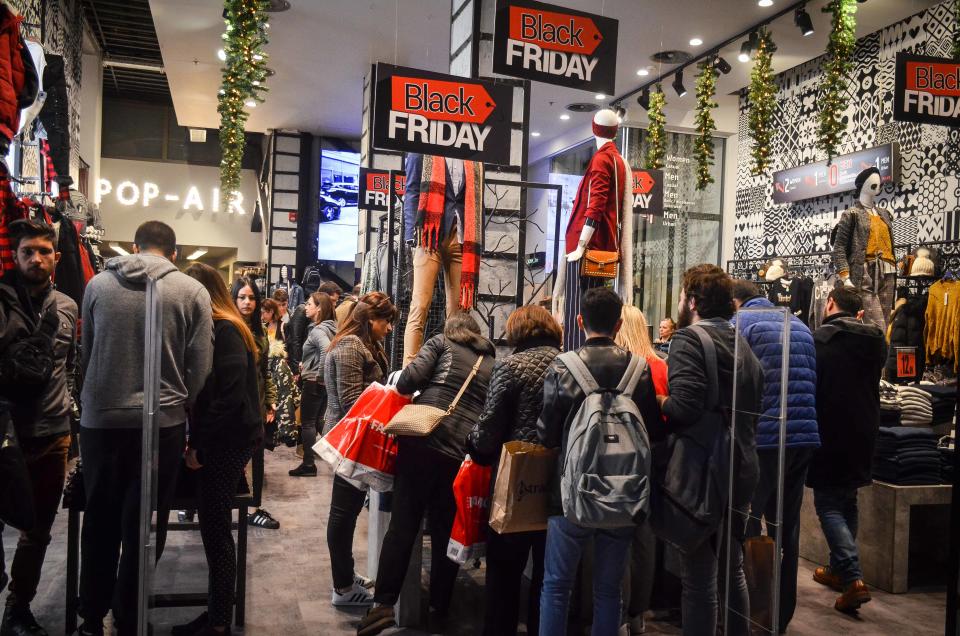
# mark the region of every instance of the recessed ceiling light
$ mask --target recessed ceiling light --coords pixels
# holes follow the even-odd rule
[[[570,115],[565,113],[560,115],[560,119],[565,121],[570,119]]]
[[[227,57],[224,49],[219,49],[217,52],[217,56],[219,60],[224,61],[226,61]]]
[[[769,7],[773,5],[774,4],[773,0],[759,0],[757,4],[761,7]]]
[[[595,99],[598,100],[602,100],[606,98],[606,95],[602,93],[598,93],[595,95]]]
[[[187,260],[195,260],[206,254],[209,251],[205,248],[199,248],[186,257]]]
[[[689,43],[692,46],[699,46],[703,44],[703,40],[701,38],[695,37],[690,40]]]
[[[534,131],[530,133],[532,137],[539,137],[541,133],[537,131]]]
[[[647,68],[642,68],[637,71],[637,75],[640,76],[648,76],[650,72]]]
[[[257,102],[253,99],[249,99],[244,102],[244,104],[249,108],[255,108],[257,104]]]

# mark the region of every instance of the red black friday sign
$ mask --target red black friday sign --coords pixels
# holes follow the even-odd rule
[[[615,84],[618,20],[530,0],[497,0],[493,68],[495,73],[612,95],[615,91]]]
[[[471,79],[379,63],[376,72],[374,127],[374,144],[376,148],[442,156],[505,165],[509,164],[513,101],[513,87],[492,81]]]
[[[894,106],[894,120],[950,126],[960,126],[960,63],[950,59],[898,53],[896,59]]]
[[[386,211],[388,206],[390,186],[390,171],[365,168],[361,167],[359,173],[359,207],[367,210]]]
[[[654,169],[632,168],[633,186],[632,190],[633,200],[633,212],[641,215],[663,216],[663,170]]]

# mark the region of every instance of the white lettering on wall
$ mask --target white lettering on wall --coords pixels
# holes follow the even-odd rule
[[[115,189],[110,180],[103,178],[98,180],[96,191],[96,202],[101,205],[112,194],[119,204],[128,207],[138,206],[146,208],[159,201],[178,203],[182,200],[179,193],[162,193],[157,183],[145,182],[138,184],[126,179],[119,183]],[[221,206],[221,194],[218,187],[212,188],[208,198],[204,197],[197,185],[189,185],[183,198],[182,209],[201,211],[208,209],[219,213]],[[234,191],[227,199],[227,213],[245,215],[244,200],[240,192]],[[209,208],[204,204],[210,202]]]

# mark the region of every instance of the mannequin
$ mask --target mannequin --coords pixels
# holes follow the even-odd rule
[[[872,323],[885,330],[887,317],[892,309],[895,290],[896,268],[893,247],[893,235],[891,218],[887,210],[876,205],[876,199],[881,187],[881,174],[876,168],[868,168],[860,173],[855,180],[857,202],[843,213],[834,231],[833,263],[845,287],[856,288],[862,295],[864,306],[864,321]]]
[[[296,283],[292,269],[286,265],[282,265],[280,269],[280,276],[278,282],[272,287],[272,293],[279,289],[285,289],[288,294],[288,309],[291,313],[301,304],[305,302],[304,292],[302,287]]]
[[[576,349],[583,344],[584,336],[577,326],[580,296],[587,289],[603,285],[605,280],[580,276],[581,260],[587,249],[619,252],[620,259],[615,287],[625,304],[633,304],[633,220],[631,194],[632,174],[613,142],[619,130],[619,118],[613,110],[603,109],[595,115],[592,126],[597,152],[591,159],[578,189],[566,232],[566,258],[559,271],[553,295],[553,313],[564,328],[564,349],[568,351]]]
[[[444,273],[445,309],[448,316],[460,309],[470,310],[475,300],[483,238],[483,214],[484,168],[482,163],[472,161],[409,153],[405,162],[406,187],[403,199],[403,217],[404,239],[412,250],[413,276],[410,307],[404,334],[403,366],[414,359],[421,347],[436,283],[441,267]]]

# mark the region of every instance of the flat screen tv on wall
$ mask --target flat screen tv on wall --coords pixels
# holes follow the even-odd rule
[[[333,150],[323,150],[321,156],[321,174],[319,194],[317,248],[317,260],[353,262],[357,251],[358,218],[359,168],[360,154],[352,152]]]

